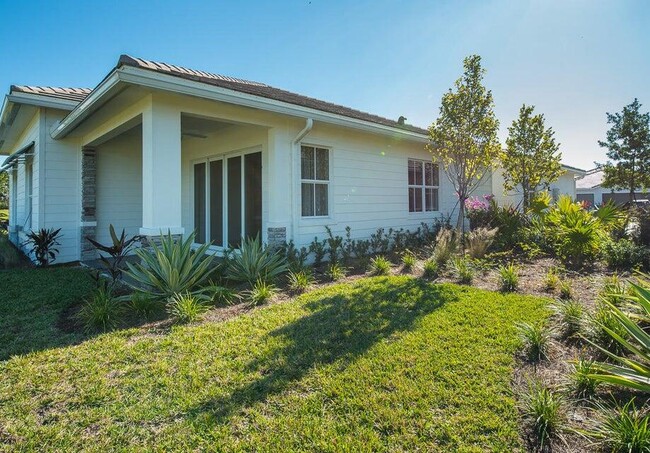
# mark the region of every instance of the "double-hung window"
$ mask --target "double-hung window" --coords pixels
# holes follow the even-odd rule
[[[329,215],[329,165],[330,153],[329,149],[319,147],[302,145],[301,150],[301,211],[303,217],[324,217]]]
[[[438,211],[439,201],[439,166],[432,162],[413,159],[408,159],[408,186],[409,212],[427,212]]]

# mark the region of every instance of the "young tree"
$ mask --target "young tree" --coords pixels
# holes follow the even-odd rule
[[[504,189],[508,191],[516,191],[522,193],[524,212],[529,208],[531,199],[541,189],[548,189],[551,183],[559,178],[563,172],[561,165],[561,153],[559,153],[559,144],[555,142],[553,129],[545,127],[543,114],[534,115],[534,106],[528,106],[524,104],[520,110],[518,119],[514,120],[509,130],[509,135],[506,141],[506,149],[501,156],[501,165],[503,169],[504,183]]]
[[[464,59],[464,73],[455,83],[455,90],[450,89],[442,98],[439,118],[429,127],[430,143],[427,148],[434,156],[434,160],[440,159],[445,173],[451,182],[458,197],[459,209],[457,227],[460,231],[464,224],[465,202],[477,187],[498,158],[500,151],[500,145],[497,137],[498,123],[493,111],[493,94],[482,85],[485,70],[481,66],[481,56],[473,55]]]
[[[612,125],[606,136],[606,141],[598,141],[600,146],[607,149],[608,163],[598,165],[604,170],[603,187],[629,190],[630,201],[634,201],[636,190],[650,188],[650,113],[640,113],[641,104],[636,98],[632,103],[624,107],[621,113],[607,114],[607,123]]]

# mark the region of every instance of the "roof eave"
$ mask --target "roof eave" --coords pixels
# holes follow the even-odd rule
[[[61,122],[52,132],[52,137],[56,139],[64,138],[68,134],[90,114],[99,107],[105,95],[121,82],[161,90],[219,101],[302,118],[311,118],[318,121],[409,139],[421,142],[428,142],[428,135],[420,133],[331,113],[245,93],[230,89],[216,86],[126,65],[122,65],[111,72],[98,87],[67,116]]]

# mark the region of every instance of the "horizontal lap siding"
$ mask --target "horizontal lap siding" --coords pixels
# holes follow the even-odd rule
[[[57,258],[58,263],[74,261],[79,260],[80,210],[80,146],[77,139],[53,140],[48,132],[68,113],[64,111],[48,109],[45,112],[45,130],[43,134],[45,138],[45,162],[43,183],[44,187],[44,227],[61,229],[60,252]]]

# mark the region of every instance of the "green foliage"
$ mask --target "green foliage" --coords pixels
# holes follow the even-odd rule
[[[278,252],[263,246],[259,237],[249,238],[242,241],[239,251],[234,253],[228,260],[226,266],[226,277],[232,281],[241,282],[245,282],[252,286],[258,281],[271,282],[275,280],[282,274],[288,270],[286,259]]]
[[[596,440],[606,451],[626,453],[644,453],[650,451],[650,417],[645,409],[637,409],[633,399],[621,407],[618,403],[612,407],[607,407],[601,404],[597,405],[599,409],[596,428],[589,432],[590,436]]]
[[[112,294],[109,288],[104,285],[97,288],[89,300],[86,301],[79,311],[76,316],[83,326],[86,332],[91,332],[95,331],[104,332],[115,329],[123,319],[124,311],[124,307]]]
[[[19,251],[9,240],[6,234],[3,234],[0,229],[0,269],[10,269],[18,267],[23,259],[23,255]]]
[[[628,336],[623,324],[617,318],[614,311],[610,308],[613,306],[605,301],[599,301],[597,305],[596,309],[590,318],[588,332],[589,340],[601,350],[615,354],[619,354],[623,352],[625,348],[616,338],[620,338],[626,341]]]
[[[372,259],[370,263],[370,267],[372,275],[389,275],[391,270],[391,264],[389,260],[384,257],[380,255]]]
[[[404,271],[409,272],[413,269],[415,265],[417,260],[415,254],[409,250],[408,250],[403,253],[402,258],[402,263]]]
[[[195,233],[190,234],[183,242],[182,238],[176,241],[170,233],[160,237],[160,246],[153,241],[148,248],[139,248],[134,251],[142,262],[138,264],[127,263],[128,268],[127,275],[140,285],[144,285],[152,296],[167,300],[178,294],[189,294],[197,295],[205,291],[201,286],[208,278],[212,271],[211,265],[213,257],[206,254],[210,244],[203,244],[195,250],[192,249]],[[133,288],[138,290],[137,284]]]
[[[500,285],[501,291],[506,292],[512,292],[517,290],[519,279],[518,273],[519,271],[518,267],[511,263],[508,265],[504,265],[499,268]]]
[[[570,300],[574,298],[574,292],[572,282],[568,279],[562,279],[559,284],[559,298],[562,300]]]
[[[568,376],[569,380],[568,387],[572,394],[580,398],[589,398],[595,395],[596,389],[600,385],[600,381],[594,379],[592,375],[595,370],[594,361],[580,357],[579,359],[570,363],[570,370]]]
[[[640,188],[650,188],[650,134],[650,113],[640,113],[641,105],[636,98],[632,103],[624,107],[622,112],[613,114],[607,113],[607,123],[612,125],[607,133],[605,141],[599,141],[600,146],[607,149],[608,162],[602,165],[604,172],[603,186],[608,188],[629,190],[631,201],[635,196],[635,192]]]
[[[434,279],[439,277],[440,271],[439,267],[436,261],[432,259],[424,261],[424,266],[423,277],[429,279]]]
[[[267,302],[274,296],[277,291],[275,286],[268,282],[261,279],[254,283],[252,287],[247,293],[247,297],[251,305],[255,306],[260,305]]]
[[[455,91],[450,90],[442,96],[439,118],[429,127],[430,143],[426,148],[442,162],[443,168],[453,185],[460,202],[457,229],[461,228],[464,219],[465,201],[473,192],[498,158],[501,150],[497,135],[499,123],[493,111],[494,104],[492,93],[483,86],[483,78],[485,71],[481,66],[481,56],[473,55],[464,59],[464,75],[455,82]]]
[[[620,306],[627,298],[627,286],[616,273],[604,280],[604,284],[599,293],[599,298],[604,301],[616,306]]]
[[[464,284],[471,284],[473,280],[475,272],[472,262],[468,258],[461,256],[452,258],[452,268],[455,276],[459,283]]]
[[[109,232],[112,243],[109,245],[104,245],[89,237],[85,238],[100,252],[104,252],[100,255],[100,259],[105,269],[109,274],[114,285],[122,275],[122,271],[123,263],[126,258],[131,252],[136,243],[142,240],[142,236],[134,236],[127,239],[124,228],[119,236],[117,236],[113,225],[109,224]]]
[[[290,290],[299,293],[306,291],[314,282],[313,274],[308,269],[304,269],[296,272],[290,271],[288,275],[288,282]]]
[[[288,243],[284,243],[278,252],[286,259],[289,269],[294,271],[298,271],[304,268],[306,263],[307,258],[310,252],[307,247],[296,248],[294,241],[290,240]]]
[[[521,211],[512,206],[498,206],[494,200],[491,203],[492,219],[491,224],[493,228],[498,228],[498,233],[495,238],[494,242],[497,249],[502,250],[511,250],[519,246],[526,222],[526,217]]]
[[[608,240],[604,241],[602,249],[602,255],[604,260],[611,269],[622,270],[627,270],[640,268],[648,259],[650,252],[647,247],[635,244],[632,240],[622,238],[617,240]]]
[[[135,291],[131,294],[129,308],[135,313],[147,321],[161,309],[160,299],[152,297],[148,293],[140,291]]]
[[[553,129],[545,127],[544,114],[533,115],[534,107],[523,104],[519,112],[519,116],[509,128],[509,135],[506,141],[506,148],[501,157],[500,162],[503,169],[504,187],[505,191],[521,191],[523,198],[523,206],[524,212],[528,211],[531,200],[539,190],[548,190],[551,183],[558,179],[564,172],[561,166],[561,153],[559,153],[559,145],[555,142]]]
[[[458,247],[458,235],[454,230],[443,228],[437,234],[435,247],[433,253],[433,259],[440,268],[444,268],[448,263]]]
[[[326,273],[327,277],[332,281],[336,281],[340,280],[345,277],[345,268],[340,265],[341,264],[333,263],[328,266]]]
[[[329,226],[325,226],[326,231],[328,236],[326,240],[327,242],[327,249],[329,257],[329,264],[337,264],[339,259],[342,254],[343,250],[343,238],[340,236],[334,236],[330,227]]]
[[[198,320],[210,309],[203,299],[196,297],[188,293],[183,294],[176,294],[167,302],[167,313],[179,323],[190,323]]]
[[[523,345],[527,358],[532,362],[537,362],[548,357],[551,339],[551,333],[543,324],[539,323],[532,324],[528,323],[518,323],[517,326],[519,337]]]
[[[580,302],[573,299],[568,299],[566,300],[560,300],[553,304],[552,308],[558,317],[562,332],[565,336],[570,337],[574,336],[582,331],[585,313],[585,310],[583,306]]]
[[[310,244],[309,248],[309,252],[314,254],[314,265],[318,268],[322,263],[322,261],[325,256],[326,252],[326,248],[327,240],[320,240],[315,236],[314,239]]]
[[[489,229],[487,228],[481,227],[473,230],[466,235],[466,253],[473,259],[482,259],[486,254],[489,248],[494,241],[498,231],[498,228]]]
[[[548,445],[549,440],[556,436],[563,430],[565,422],[564,404],[564,400],[561,394],[553,391],[544,385],[539,381],[533,381],[529,386],[527,393],[524,395],[522,403],[522,412],[524,416],[530,423],[534,434],[542,452],[544,445]]]
[[[47,266],[56,259],[56,256],[59,252],[58,248],[55,247],[61,244],[57,241],[60,237],[60,229],[47,229],[43,228],[37,231],[30,231],[27,235],[27,240],[23,243],[31,248],[30,250],[34,255],[39,266],[43,267]]]
[[[543,282],[544,290],[548,292],[554,292],[560,285],[560,279],[557,274],[554,268],[550,268],[545,275]]]

